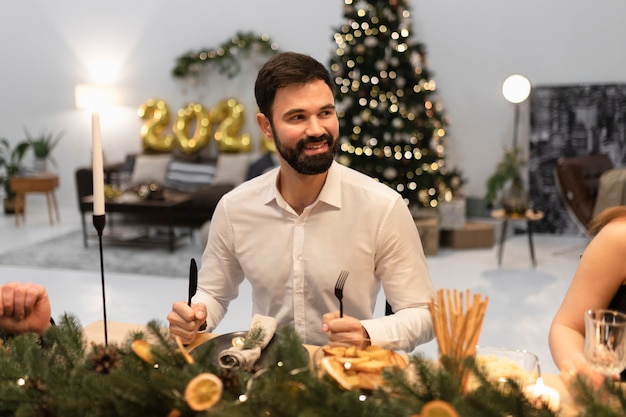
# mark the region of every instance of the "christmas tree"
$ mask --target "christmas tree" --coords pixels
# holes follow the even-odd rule
[[[339,161],[388,185],[400,193],[410,207],[437,207],[440,201],[450,201],[463,182],[460,174],[445,166],[443,138],[446,134],[447,122],[440,103],[435,98],[436,85],[427,67],[424,45],[412,41],[410,13],[407,0],[344,0],[344,24],[335,32],[336,54],[331,58],[330,69],[337,85],[336,99],[340,121],[341,148]]]

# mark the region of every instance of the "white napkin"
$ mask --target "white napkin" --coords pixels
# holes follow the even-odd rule
[[[249,334],[256,329],[263,329],[263,336],[256,346],[245,349],[241,346],[234,346],[224,350],[219,354],[218,358],[220,366],[227,369],[236,368],[240,368],[244,370],[251,370],[259,359],[262,351],[270,341],[274,335],[276,328],[276,320],[272,317],[255,314],[251,321]]]

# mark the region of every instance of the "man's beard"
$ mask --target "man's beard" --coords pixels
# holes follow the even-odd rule
[[[338,138],[333,139],[331,135],[325,134],[318,137],[307,137],[298,141],[293,149],[284,145],[274,130],[273,133],[277,150],[284,160],[295,170],[299,173],[305,175],[316,175],[326,172],[332,164],[338,149]],[[310,143],[326,142],[328,145],[328,151],[321,154],[309,155],[304,154],[304,148]]]

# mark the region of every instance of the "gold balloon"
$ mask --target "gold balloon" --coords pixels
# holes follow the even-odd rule
[[[197,153],[209,143],[213,123],[208,111],[200,104],[191,103],[178,111],[176,120],[173,126],[173,131],[178,148],[187,154]],[[193,136],[191,134],[193,128]]]
[[[141,136],[144,149],[156,151],[171,151],[175,146],[187,154],[197,153],[209,144],[214,123],[218,123],[214,136],[220,152],[249,152],[253,148],[250,134],[238,134],[244,122],[244,106],[232,97],[220,102],[208,112],[201,104],[192,103],[178,110],[176,119],[172,127],[172,133],[165,132],[170,123],[169,108],[162,99],[150,99],[141,105],[138,111],[139,117],[145,121],[141,129]],[[263,150],[275,151],[275,146],[273,140],[264,136],[261,139],[261,146]]]
[[[143,103],[138,110],[138,116],[146,122],[141,126],[140,134],[144,150],[164,151],[168,151],[172,149],[174,137],[171,133],[165,133],[164,129],[169,128],[170,120],[169,108],[163,100],[152,98]]]
[[[213,122],[219,123],[214,136],[215,139],[218,143],[218,148],[220,152],[249,152],[252,147],[251,136],[248,134],[237,135],[244,122],[244,106],[231,97],[222,101],[211,109],[210,117]]]

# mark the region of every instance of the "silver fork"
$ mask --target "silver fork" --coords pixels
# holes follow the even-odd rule
[[[340,317],[343,317],[343,301],[342,303],[343,296],[343,288],[347,279],[349,272],[344,270],[342,270],[336,282],[334,292],[336,297],[339,301],[340,305]]]

